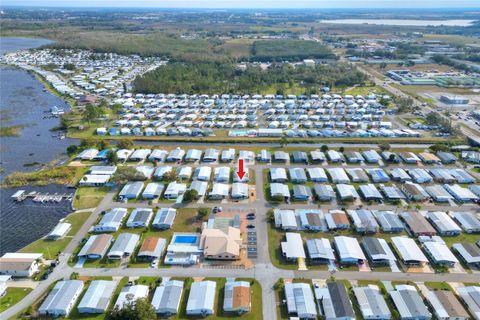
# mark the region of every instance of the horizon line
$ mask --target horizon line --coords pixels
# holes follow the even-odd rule
[[[36,4],[10,4],[4,5],[0,4],[0,8],[43,8],[71,9],[82,8],[93,8],[97,9],[101,8],[106,9],[122,9],[126,8],[135,9],[192,9],[215,10],[242,9],[249,9],[253,10],[260,9],[289,10],[296,9],[300,10],[323,9],[351,9],[355,10],[378,9],[388,9],[405,10],[416,9],[414,10],[423,9],[445,9],[449,10],[454,9],[476,9],[480,10],[480,6],[462,6],[456,7],[452,6],[426,7],[403,7],[387,6],[351,7],[346,6],[344,7],[332,7],[328,6],[308,7],[268,7],[270,6],[262,7],[211,7],[177,6],[179,7],[171,6],[135,6],[131,5],[117,6],[91,6],[73,5],[63,6],[43,4],[44,5]]]

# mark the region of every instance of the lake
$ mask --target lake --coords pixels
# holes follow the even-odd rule
[[[460,19],[444,20],[427,20],[405,19],[337,19],[333,20],[321,20],[320,23],[341,24],[349,24],[353,25],[364,24],[378,25],[401,26],[458,26],[465,27],[470,25],[476,20],[464,20]]]
[[[2,169],[0,180],[13,171],[30,171],[37,170],[40,166],[33,163],[44,164],[63,157],[67,146],[76,142],[69,139],[60,140],[52,135],[51,129],[59,124],[58,118],[51,118],[43,119],[50,107],[57,106],[67,110],[69,106],[60,98],[46,91],[41,83],[31,74],[23,70],[6,67],[0,67],[0,125],[5,127],[19,125],[24,126],[19,137],[0,137],[0,165]],[[71,212],[70,203],[65,201],[60,203],[38,204],[30,200],[19,203],[14,202],[10,197],[17,189],[0,189],[0,254],[11,251],[15,251],[45,235],[57,224],[59,220]],[[18,50],[37,47],[52,42],[45,39],[11,38],[0,38],[1,54]],[[44,187],[29,187],[20,189],[32,190],[53,193],[73,193],[64,186],[53,185]]]

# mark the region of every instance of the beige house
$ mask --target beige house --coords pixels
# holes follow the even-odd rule
[[[229,260],[235,260],[240,258],[240,250],[242,242],[240,230],[238,228],[228,227],[225,231],[218,229],[211,229],[205,228],[202,232],[200,242],[200,248],[204,250],[204,256],[206,259]]]
[[[39,270],[39,263],[43,256],[41,253],[7,253],[0,258],[0,275],[9,275],[13,277],[30,277],[34,274]]]

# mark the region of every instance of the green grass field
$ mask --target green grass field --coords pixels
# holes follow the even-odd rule
[[[73,202],[73,207],[78,210],[81,209],[93,208],[97,206],[102,200],[111,188],[105,187],[79,187],[76,191]]]
[[[0,297],[0,313],[6,310],[17,303],[21,300],[28,294],[33,290],[30,288],[23,288],[9,287],[11,288],[7,288],[4,296]]]
[[[19,250],[19,252],[36,253],[42,253],[44,256],[44,258],[49,260],[55,258],[58,252],[62,251],[67,245],[70,241],[72,236],[76,234],[79,229],[88,218],[92,212],[79,212],[77,213],[73,213],[66,217],[64,221],[72,224],[71,230],[68,232],[67,236],[61,239],[55,241],[43,239],[40,239],[34,242]]]

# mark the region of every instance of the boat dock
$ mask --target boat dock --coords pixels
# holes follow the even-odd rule
[[[19,190],[10,197],[19,203],[30,197],[34,202],[39,203],[58,203],[64,200],[68,201],[72,201],[74,194],[72,193],[69,194],[65,193],[61,194],[57,193],[50,194],[48,193],[44,193],[33,191],[28,193],[24,190]]]

